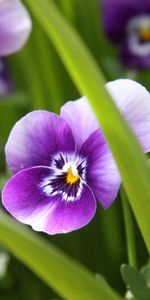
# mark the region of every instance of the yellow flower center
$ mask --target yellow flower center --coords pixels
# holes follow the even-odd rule
[[[145,41],[150,41],[150,28],[144,28],[140,30],[139,34],[141,39]]]
[[[79,180],[80,178],[81,177],[77,174],[73,174],[72,168],[69,168],[68,172],[67,173],[67,178],[66,179],[68,184],[73,184]]]

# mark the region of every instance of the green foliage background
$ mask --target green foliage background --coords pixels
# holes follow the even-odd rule
[[[0,102],[0,138],[2,145],[2,157],[0,167],[1,183],[1,187],[9,175],[4,158],[4,146],[10,131],[13,125],[21,116],[34,109],[47,109],[59,113],[60,106],[65,102],[71,99],[76,99],[80,97],[80,93],[70,76],[57,53],[54,46],[47,36],[34,14],[33,19],[33,31],[28,42],[22,51],[13,55],[8,58],[11,74],[15,84],[15,89],[12,95]],[[39,234],[45,239],[56,245],[66,253],[80,262],[95,274],[99,273],[102,274],[111,286],[123,295],[125,291],[125,287],[122,281],[120,273],[120,265],[127,262],[127,256],[125,232],[121,200],[120,194],[109,210],[105,211],[99,206],[98,207],[96,216],[88,226],[78,231],[66,235],[50,236],[43,234]],[[100,4],[99,0],[55,0],[54,2],[65,17],[74,27],[83,39],[85,43],[92,53],[98,65],[102,70],[107,81],[128,76],[127,72],[120,63],[117,56],[117,49],[112,46],[107,40],[103,31]],[[0,300],[25,300],[62,299],[25,266],[15,258],[10,255],[10,260],[6,274],[0,281]],[[148,257],[148,252],[144,244],[143,239],[136,223],[134,219],[134,224],[138,261],[139,267],[147,261]],[[149,82],[149,71],[145,71],[137,75],[136,79],[150,89]],[[24,1],[29,8],[31,15],[33,12],[29,3],[31,1]]]

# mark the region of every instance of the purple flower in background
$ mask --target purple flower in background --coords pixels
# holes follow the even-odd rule
[[[104,27],[107,34],[111,41],[119,45],[120,47],[120,57],[125,66],[129,68],[138,69],[150,69],[150,1],[148,0],[102,0],[102,10],[104,22]]]
[[[0,99],[1,99],[7,96],[12,92],[13,88],[13,84],[10,78],[9,72],[6,60],[5,58],[0,58]]]
[[[13,53],[20,50],[21,49],[28,38],[32,26],[30,17],[26,9],[20,0],[0,0],[0,56],[5,56]]]
[[[9,180],[4,188],[2,195],[2,202],[6,209],[17,219],[22,222],[31,225],[36,231],[42,231],[52,234],[69,232],[82,227],[88,223],[94,216],[96,209],[96,199],[105,208],[109,207],[116,197],[120,186],[121,179],[117,168],[108,145],[104,137],[90,105],[85,97],[75,101],[68,102],[62,107],[60,116],[46,111],[35,111],[28,114],[19,121],[15,125],[11,132],[6,145],[6,157],[10,169],[15,175]],[[138,138],[145,152],[150,151],[150,94],[139,84],[130,80],[123,79],[110,82],[106,86],[114,100]]]

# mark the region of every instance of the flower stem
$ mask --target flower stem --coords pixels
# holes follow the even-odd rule
[[[131,266],[137,268],[137,264],[136,247],[135,242],[134,227],[132,214],[128,201],[127,196],[122,186],[120,192],[121,195],[123,210],[125,226],[126,236],[127,247],[128,261]]]
[[[136,80],[137,78],[138,73],[134,70],[128,70],[126,74],[126,77],[127,79]]]

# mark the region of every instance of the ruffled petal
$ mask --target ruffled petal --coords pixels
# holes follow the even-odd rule
[[[3,191],[2,196],[2,201],[4,206],[8,211],[11,214],[18,220],[24,223],[32,226],[34,230],[47,232],[49,234],[53,234],[64,233],[72,231],[80,228],[88,224],[93,217],[95,213],[96,209],[96,202],[93,194],[89,187],[84,183],[80,196],[76,200],[72,201],[64,201],[61,194],[53,195],[48,195],[43,188],[42,184],[44,179],[48,178],[52,173],[52,169],[45,167],[33,167],[19,172],[10,179],[6,185]]]
[[[116,104],[124,116],[128,123],[128,124],[134,132],[141,144],[145,152],[150,152],[150,95],[148,91],[140,84],[134,81],[126,79],[120,79],[107,83],[106,87],[110,93],[114,100]]]
[[[92,133],[98,128],[99,128],[99,124],[91,107],[86,97],[83,97],[78,100],[74,101],[70,101],[65,104],[61,109],[61,115],[67,122],[72,130],[75,140],[77,147],[80,148],[83,143],[90,135]]]
[[[89,137],[83,145],[80,151],[80,154],[87,158],[87,167],[86,180],[88,184],[94,193],[96,198],[104,208],[108,208],[110,206],[117,196],[118,191],[120,186],[121,180],[116,164],[112,156],[111,152],[107,143],[100,129],[98,129]]]
[[[140,12],[141,14],[141,0],[136,0],[132,1],[128,0],[103,0],[102,3],[102,13],[104,25],[105,30],[108,36],[111,40],[112,42],[116,43],[120,42],[125,35],[126,33],[126,28],[127,24],[130,19],[131,18],[136,15]]]
[[[15,52],[21,49],[26,41],[30,33],[32,26],[31,19],[26,9],[22,3],[18,0],[1,0],[0,3],[0,56],[4,56]]]
[[[52,155],[56,153],[74,151],[75,147],[74,139],[71,130],[66,121],[59,116],[55,114],[45,111],[35,111],[28,114],[15,124],[11,132],[6,145],[6,157],[10,170],[14,173],[22,169],[34,166],[42,165],[43,166],[50,166]]]

